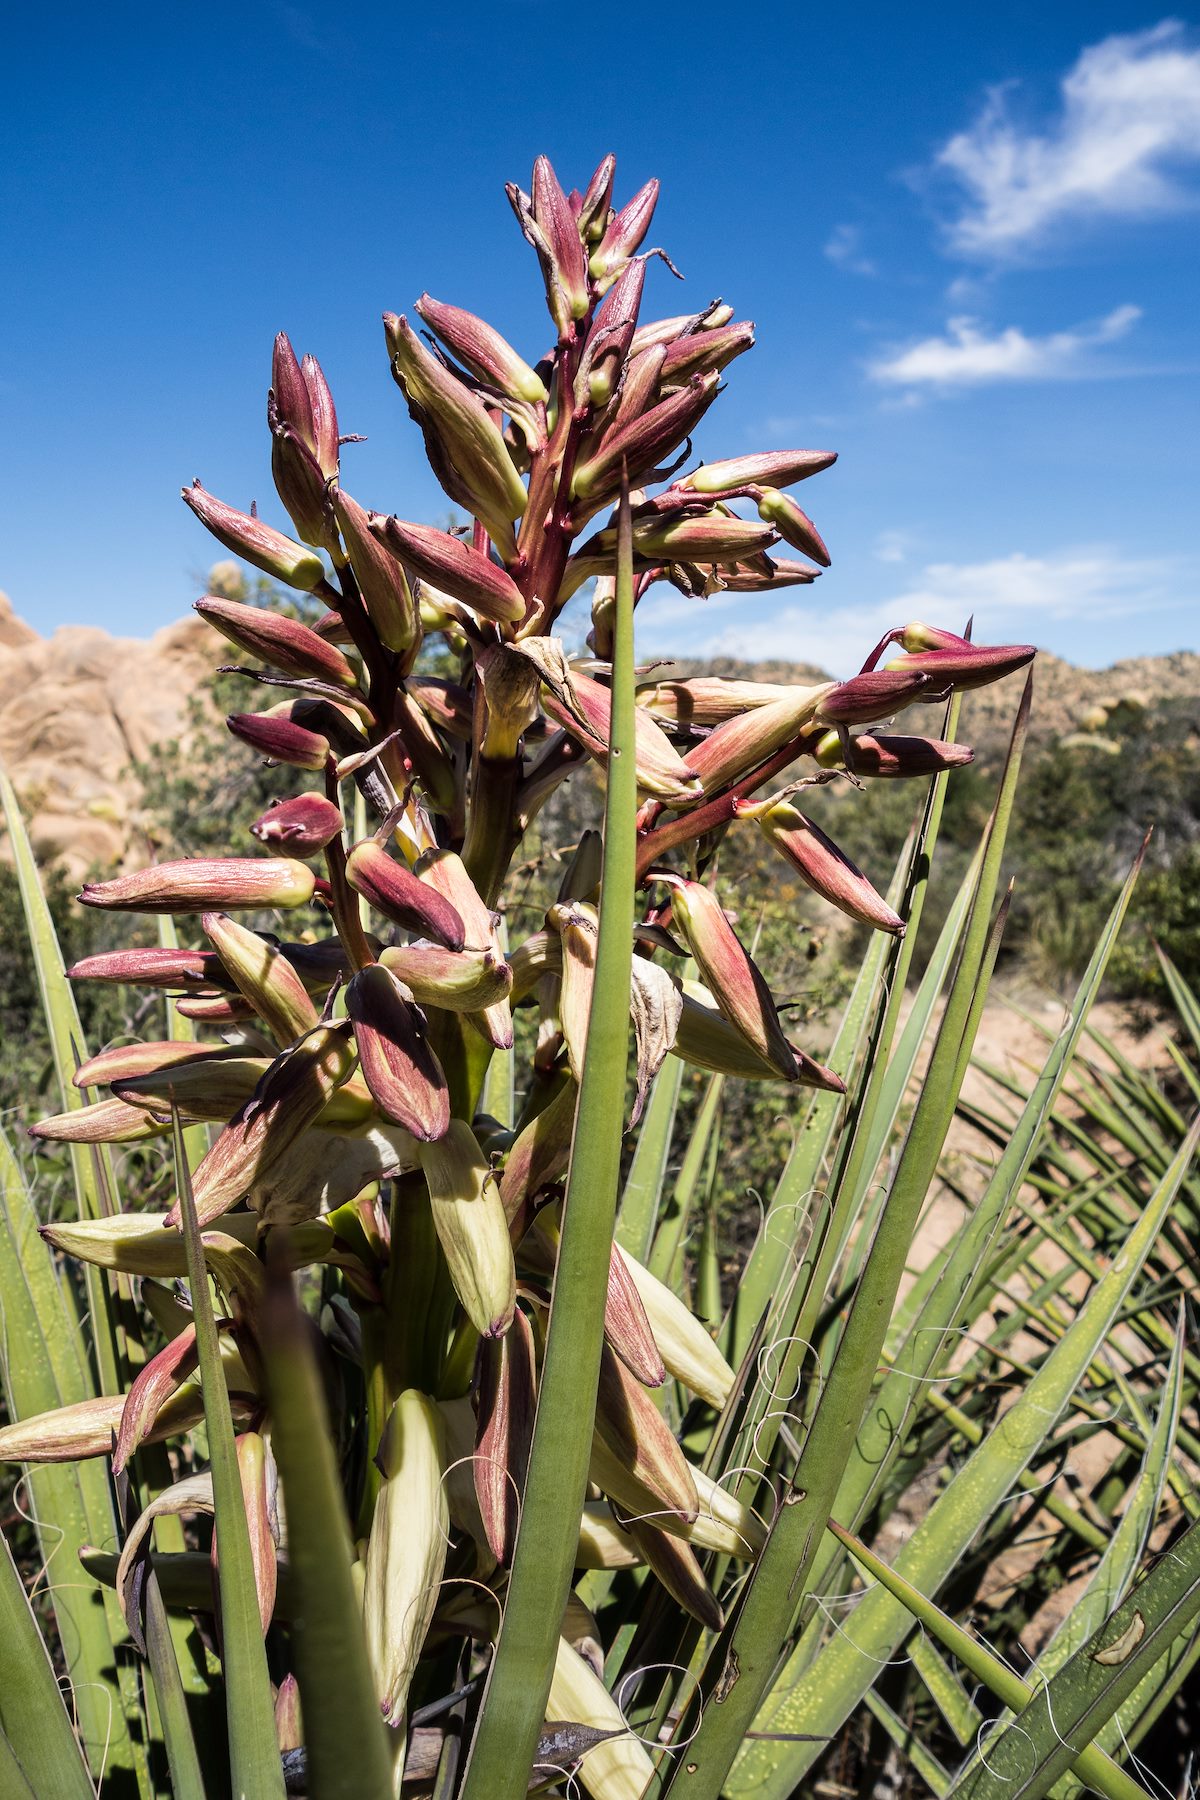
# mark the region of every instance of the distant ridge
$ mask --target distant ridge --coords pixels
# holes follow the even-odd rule
[[[0,758],[26,809],[35,848],[44,860],[60,862],[73,879],[96,867],[145,860],[147,851],[139,820],[141,793],[129,765],[146,757],[156,743],[188,733],[188,699],[221,659],[222,644],[192,616],[161,629],[149,640],[118,638],[96,627],[65,626],[46,639],[15,613],[8,597],[0,593]],[[1102,671],[1080,669],[1044,651],[1036,663],[1033,732],[1042,738],[1070,733],[1096,705],[1126,698],[1148,704],[1167,698],[1200,695],[1200,655],[1190,652],[1127,660]],[[986,750],[1008,729],[1019,690],[1018,677],[966,696],[961,735]],[[658,680],[703,672],[759,680],[811,682],[825,673],[805,663],[683,659],[654,666]],[[933,733],[938,715],[933,708],[912,708],[899,729]]]

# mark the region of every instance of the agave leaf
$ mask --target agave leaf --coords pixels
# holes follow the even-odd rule
[[[183,1149],[181,1127],[175,1119],[175,1148],[179,1204],[186,1252],[207,1432],[214,1502],[231,1783],[235,1796],[283,1800],[284,1783],[275,1733],[273,1704],[260,1618],[240,1471],[202,1240]]]
[[[563,1216],[562,1236],[521,1519],[502,1624],[462,1788],[462,1800],[521,1800],[545,1713],[557,1650],[559,1625],[570,1582],[586,1485],[620,1166],[621,1139],[612,1122],[623,1117],[630,1030],[628,998],[632,955],[636,807],[632,544],[627,497],[621,505],[617,567],[611,714],[596,982]]]
[[[1031,1463],[1046,1450],[1053,1429],[1105,1337],[1152,1247],[1200,1139],[1199,1119],[1152,1199],[1104,1276],[1093,1288],[1070,1328],[918,1525],[896,1560],[896,1572],[931,1597],[982,1525]],[[853,1634],[835,1637],[791,1690],[782,1691],[767,1710],[772,1730],[835,1731],[875,1679],[877,1671],[907,1633],[906,1610],[883,1589],[874,1589],[855,1608]],[[764,1796],[782,1796],[813,1759],[809,1746],[798,1745],[786,1759],[786,1772],[763,1785]],[[746,1760],[753,1761],[756,1747],[750,1745]]]
[[[660,1220],[647,1263],[650,1273],[667,1285],[671,1286],[689,1226],[693,1204],[698,1194],[711,1139],[717,1131],[725,1077],[717,1073],[709,1078],[674,1188],[672,1208]]]
[[[1000,1699],[1010,1706],[1027,1704],[1035,1690],[972,1634],[962,1629],[920,1591],[875,1555],[854,1536],[830,1521],[829,1528],[880,1586],[873,1591],[884,1592],[930,1632]],[[1108,1757],[1086,1745],[1073,1751],[1068,1747],[1068,1762],[1074,1762],[1089,1785],[1112,1800],[1144,1800],[1145,1791]],[[960,1796],[964,1789],[957,1781],[949,1792]],[[990,1766],[995,1744],[989,1742],[988,1761]]]
[[[6,1540],[0,1539],[0,1744],[7,1754],[0,1756],[0,1791],[16,1797],[25,1791],[34,1796],[55,1796],[65,1800],[95,1800],[92,1783],[72,1728],[51,1662]]]
[[[280,1474],[288,1520],[288,1562],[299,1621],[293,1633],[305,1727],[311,1792],[329,1800],[387,1800],[392,1791],[390,1756],[375,1697],[362,1628],[362,1609],[352,1573],[352,1547],[321,1378],[313,1355],[312,1339],[283,1268],[276,1265],[270,1280],[259,1329],[273,1421],[272,1444]]]

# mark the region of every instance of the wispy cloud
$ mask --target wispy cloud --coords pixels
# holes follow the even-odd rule
[[[1061,84],[1060,111],[1040,129],[1026,128],[1012,116],[1010,85],[993,91],[975,124],[945,143],[936,162],[966,190],[967,202],[949,230],[952,249],[969,256],[1012,257],[1043,242],[1049,229],[1068,221],[1100,216],[1142,217],[1181,208],[1195,201],[1197,194],[1180,179],[1186,166],[1200,161],[1200,49],[1190,47],[1183,23],[1168,19],[1150,30],[1110,37],[1084,50]]]
[[[886,354],[868,365],[868,372],[877,382],[904,387],[960,387],[1010,381],[1059,380],[1107,372],[1089,360],[1087,353],[1124,337],[1141,316],[1140,308],[1125,304],[1095,323],[1041,336],[1030,336],[1015,326],[991,332],[967,316],[949,320],[945,335],[931,336]]]
[[[1036,556],[1018,552],[976,563],[930,563],[889,598],[873,603],[848,606],[819,605],[809,599],[787,604],[767,601],[761,614],[744,595],[715,597],[702,615],[670,596],[655,594],[639,608],[639,653],[738,657],[752,661],[782,659],[812,663],[842,677],[855,672],[865,654],[889,628],[919,619],[960,630],[973,615],[978,642],[1056,641],[1073,660],[1086,665],[1093,659],[1096,623],[1162,608],[1185,607],[1183,590],[1196,575],[1177,558],[1134,558],[1101,544]],[[1078,641],[1070,636],[1070,622],[1079,621]]]
[[[825,256],[838,267],[855,274],[872,277],[878,273],[875,263],[863,253],[861,228],[852,224],[844,223],[836,226],[823,248]]]

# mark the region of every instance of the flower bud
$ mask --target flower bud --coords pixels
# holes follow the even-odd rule
[[[590,257],[588,270],[602,292],[608,287],[641,245],[649,228],[657,202],[660,185],[658,179],[650,179],[608,223],[601,241]]]
[[[418,1142],[417,1151],[427,1184],[434,1223],[457,1296],[473,1326],[485,1337],[500,1337],[509,1329],[514,1313],[516,1293],[515,1267],[507,1222],[497,1183],[468,1123],[451,1118],[448,1132],[435,1143]]]
[[[113,1449],[112,1466],[114,1475],[118,1475],[152,1429],[162,1406],[195,1371],[198,1361],[195,1325],[188,1324],[155,1355],[141,1366],[129,1389]]]
[[[861,735],[850,740],[848,764],[841,734],[830,730],[816,745],[814,756],[822,768],[849,767],[854,774],[874,778],[907,778],[925,776],[972,763],[975,751],[967,745],[920,737],[881,734]]]
[[[662,372],[663,389],[675,389],[697,374],[708,374],[720,371],[739,355],[753,347],[755,342],[754,327],[751,322],[745,321],[725,326],[718,330],[694,332],[667,346]]]
[[[286,857],[259,858],[189,859],[152,865],[102,883],[85,883],[79,897],[82,904],[99,908],[161,913],[200,913],[216,908],[248,909],[297,907],[310,901],[315,888],[315,876],[305,864]]]
[[[431,1141],[444,1135],[449,1126],[450,1106],[445,1074],[428,1040],[424,1015],[412,1002],[409,993],[382,964],[373,964],[355,973],[346,990],[346,1009],[354,1027],[362,1075],[376,1105],[384,1116],[422,1140]]]
[[[866,672],[836,685],[821,703],[820,718],[834,724],[847,725],[870,722],[895,712],[915,701],[929,685],[926,675],[920,670],[890,672],[876,671]]]
[[[268,396],[267,419],[272,438],[271,465],[275,489],[299,536],[305,543],[315,546],[323,544],[327,534],[327,498],[325,481],[312,451],[295,430],[281,420],[273,390]]]
[[[118,1098],[153,1115],[160,1122],[169,1123],[173,1107],[186,1122],[209,1121],[224,1123],[248,1102],[270,1066],[270,1058],[237,1053],[224,1055],[219,1054],[163,1069],[113,1077],[112,1090]]]
[[[525,1489],[536,1402],[534,1341],[531,1327],[523,1310],[515,1309],[511,1327],[499,1340],[485,1338],[480,1345],[477,1403],[478,1418],[472,1467],[480,1515],[491,1552],[501,1566],[509,1565],[515,1545],[521,1499]]]
[[[318,1014],[301,980],[278,946],[218,911],[202,914],[201,925],[235,984],[282,1048],[317,1025]]]
[[[638,1550],[668,1594],[689,1614],[710,1631],[719,1632],[724,1627],[724,1614],[705,1578],[699,1562],[691,1548],[683,1541],[649,1524],[631,1518],[628,1529]]]
[[[423,882],[372,839],[367,839],[353,846],[347,858],[346,873],[351,884],[376,910],[415,933],[432,938],[448,950],[461,951],[466,941],[463,920],[453,905],[428,884]]]
[[[565,1080],[547,1104],[521,1130],[508,1151],[500,1177],[501,1197],[514,1241],[520,1242],[531,1218],[534,1201],[563,1176],[568,1165],[577,1091],[572,1081]]]
[[[617,1524],[608,1505],[604,1502],[588,1501],[584,1506],[581,1517],[579,1541],[575,1562],[579,1569],[614,1569],[638,1566],[644,1559],[627,1531]]]
[[[611,1248],[604,1325],[605,1337],[612,1349],[636,1380],[646,1387],[660,1387],[666,1379],[667,1371],[645,1308],[626,1262],[615,1242]]]
[[[532,217],[547,247],[555,294],[549,296],[551,313],[562,336],[564,319],[581,319],[587,312],[589,301],[586,258],[578,224],[548,158],[539,155],[534,164],[532,183]]]
[[[544,684],[544,706],[549,715],[600,760],[607,760],[611,717],[612,696],[609,688],[570,666],[558,639],[530,638],[516,648],[536,665]],[[666,736],[643,709],[638,709],[635,718],[635,758],[639,787],[658,798],[682,800],[698,798],[701,791],[689,765],[683,761]]]
[[[300,367],[311,404],[313,437],[311,446],[319,469],[326,481],[335,480],[338,474],[340,443],[336,411],[332,395],[320,364],[314,356],[307,354],[303,357]]]
[[[778,701],[787,701],[796,691],[790,684],[762,683],[718,677],[694,677],[684,680],[643,683],[636,691],[636,700],[657,718],[677,727],[713,727],[741,717],[750,711]]]
[[[796,450],[761,453],[719,460],[703,465],[691,474],[678,478],[675,485],[700,494],[715,495],[749,485],[764,485],[774,489],[786,488],[826,469],[836,461],[837,452]]]
[[[792,498],[769,487],[763,491],[758,501],[759,516],[774,526],[784,540],[823,567],[828,567],[831,560],[823,541],[812,522]]]
[[[72,1462],[110,1454],[127,1396],[119,1394],[92,1398],[29,1417],[0,1428],[0,1461],[38,1464]],[[161,1408],[146,1441],[153,1442],[188,1431],[203,1418],[203,1400],[198,1387],[189,1385],[168,1399]],[[245,1402],[235,1400],[235,1410],[244,1417]]]
[[[700,883],[673,876],[670,880],[673,921],[685,938],[695,961],[722,1014],[740,1031],[752,1048],[786,1080],[796,1080],[795,1056],[783,1031],[771,994],[762,974],[738,938],[714,892]]]
[[[77,1107],[67,1112],[47,1117],[29,1127],[29,1135],[40,1141],[82,1143],[128,1143],[159,1135],[169,1127],[153,1119],[140,1109],[129,1105],[118,1097]]]
[[[678,1296],[630,1255],[614,1245],[614,1254],[622,1263],[640,1300],[667,1373],[718,1411],[723,1408],[735,1383],[734,1372],[705,1328]]]
[[[497,947],[496,916],[480,896],[460,856],[452,850],[434,847],[423,852],[414,865],[412,872],[417,879],[443,898],[455,911],[462,922],[466,947],[478,950]]]
[[[310,451],[315,453],[316,445],[311,397],[292,345],[286,333],[279,332],[273,343],[270,394],[280,423],[292,431]]]
[[[234,645],[284,673],[304,679],[313,678],[350,690],[358,686],[355,672],[342,652],[307,626],[266,609],[208,595],[194,603],[194,609]]]
[[[419,1004],[467,1014],[481,1013],[508,1000],[512,983],[512,970],[494,949],[453,951],[428,943],[413,943],[382,949],[379,960],[410,990]]]
[[[821,571],[793,560],[780,558],[772,559],[764,556],[756,563],[733,569],[722,569],[721,586],[733,592],[754,592],[767,591],[795,585],[810,584],[816,579]]]
[[[222,1061],[241,1056],[237,1049],[219,1047],[208,1043],[180,1040],[161,1040],[114,1045],[90,1058],[77,1068],[72,1078],[73,1084],[82,1089],[179,1070],[185,1066],[197,1062]]]
[[[736,562],[765,548],[777,541],[774,529],[727,513],[713,512],[708,514],[672,518],[653,515],[633,522],[634,549],[639,555],[705,564]]]
[[[690,1519],[663,1505],[660,1497],[633,1473],[625,1461],[609,1449],[597,1432],[593,1437],[589,1478],[625,1512],[689,1542],[694,1547],[751,1560],[761,1550],[767,1533],[759,1517],[695,1465],[685,1464],[698,1501],[695,1516]]]
[[[393,373],[424,436],[428,460],[448,496],[482,521],[503,557],[511,560],[517,553],[512,521],[525,511],[527,495],[501,431],[479,398],[423,346],[403,316],[387,323]],[[572,221],[571,230],[578,245],[578,235]]]
[[[532,1775],[537,1784],[557,1786],[564,1779],[566,1792],[575,1793],[581,1782],[597,1800],[637,1800],[649,1790],[656,1772],[647,1749],[629,1726],[615,1700],[588,1662],[565,1638],[560,1635],[547,1704],[547,1720],[570,1722],[547,1729],[548,1737],[539,1747]],[[565,1731],[567,1742],[560,1744],[560,1734]],[[579,1764],[578,1782],[575,1778],[575,1764]]]
[[[705,740],[688,748],[688,763],[700,779],[706,796],[715,794],[758,766],[793,739],[816,714],[823,699],[835,686],[829,682],[810,687],[795,687],[785,697],[751,709],[718,725]]]
[[[466,543],[439,530],[390,517],[372,517],[369,526],[391,554],[422,579],[487,619],[499,622],[514,622],[523,618],[526,601],[519,588],[505,570]]]
[[[504,396],[531,404],[543,404],[549,398],[542,380],[494,328],[470,312],[434,299],[426,292],[415,302],[415,309],[464,367],[480,381]]]
[[[610,153],[604,157],[594,172],[580,201],[578,215],[578,229],[586,245],[602,240],[610,215],[611,197],[616,164],[615,156]]]
[[[638,329],[632,347],[632,354],[637,355],[654,348],[664,348],[678,339],[696,331],[719,329],[729,324],[733,317],[733,307],[715,300],[701,313],[675,316],[652,322]]]
[[[102,953],[81,959],[65,972],[70,980],[94,980],[109,983],[132,983],[170,990],[181,988],[207,988],[232,989],[232,981],[214,953],[177,947],[154,947]]]
[[[836,908],[861,923],[902,937],[905,923],[877,892],[868,879],[826,834],[793,805],[778,801],[762,809],[738,803],[734,810],[755,817],[767,841],[780,851],[809,887]]]
[[[339,490],[334,501],[334,512],[364,605],[380,641],[387,649],[404,655],[420,643],[421,629],[419,610],[404,568],[382,545],[370,529],[371,516],[343,490]]]
[[[754,1050],[744,1034],[724,1016],[711,995],[697,983],[683,983],[683,1002],[673,1052],[683,1061],[711,1072],[733,1075],[743,1079],[776,1080],[780,1078],[779,1070]],[[829,1092],[844,1092],[844,1082],[833,1072],[790,1044],[794,1065],[793,1073],[783,1078]]]
[[[389,1415],[375,1458],[385,1478],[375,1506],[365,1564],[363,1625],[383,1719],[390,1726],[402,1725],[410,1687],[436,1607],[449,1539],[449,1519],[444,1481],[445,1458],[444,1429],[436,1402],[413,1388],[401,1393]]]
[[[224,546],[274,579],[302,591],[313,591],[325,577],[325,567],[320,557],[262,522],[255,516],[242,513],[211,495],[196,481],[191,488],[182,489],[182,497],[199,519]]]
[[[271,1166],[317,1118],[336,1087],[353,1071],[355,1057],[348,1021],[331,1026],[319,1026],[273,1061],[251,1098],[225,1128],[200,1163],[193,1178],[196,1214],[203,1226],[241,1200],[269,1172]],[[179,1203],[166,1215],[170,1226],[179,1226]]]
[[[596,408],[606,405],[620,382],[636,327],[645,278],[645,262],[636,261],[630,263],[616,282],[594,323],[576,385],[576,403],[580,404],[587,400]]]
[[[623,465],[627,469],[629,480],[635,483],[679,445],[693,431],[716,396],[719,385],[719,374],[712,372],[693,376],[685,385],[637,417],[605,433],[597,453],[577,465],[572,482],[572,494],[587,500],[600,500],[618,490]]]
[[[886,670],[906,674],[924,673],[928,680],[930,697],[948,691],[966,691],[990,684],[1027,665],[1036,656],[1036,647],[1032,645],[981,646],[967,644],[961,648],[937,648],[895,658],[884,665]]]
[[[298,1682],[294,1675],[288,1674],[279,1685],[275,1700],[274,1713],[277,1742],[281,1755],[303,1748],[305,1741]]]
[[[697,1490],[688,1464],[669,1426],[648,1393],[623,1366],[607,1344],[602,1348],[595,1427],[596,1437],[629,1474],[634,1482],[657,1498],[658,1505],[685,1522],[694,1520],[699,1509]]]
[[[312,771],[322,770],[327,764],[330,752],[329,742],[325,737],[303,727],[285,715],[268,714],[235,714],[227,716],[226,726],[234,735],[271,761]]]
[[[309,792],[289,799],[276,801],[248,828],[258,841],[269,848],[277,845],[301,856],[315,854],[336,838],[344,827],[341,809],[319,792]]]

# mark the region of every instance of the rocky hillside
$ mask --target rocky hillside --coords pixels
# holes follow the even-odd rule
[[[135,852],[140,791],[130,764],[146,757],[156,743],[186,732],[188,696],[218,662],[213,634],[197,619],[189,618],[164,628],[148,641],[115,638],[100,628],[66,626],[46,638],[16,616],[8,597],[0,593],[0,759],[25,808],[36,851],[47,860],[60,860],[73,879],[98,866],[112,866]]]
[[[140,792],[130,764],[145,758],[157,742],[187,734],[187,700],[221,658],[222,643],[194,617],[166,626],[148,641],[115,638],[99,628],[64,626],[47,638],[16,616],[7,597],[0,593],[0,759],[26,808],[36,849],[46,860],[60,859],[71,877],[145,855],[138,831]],[[1122,662],[1105,671],[1080,670],[1045,652],[1035,667],[1034,735],[1055,736],[1095,723],[1119,701],[1138,706],[1163,698],[1200,693],[1200,655],[1188,653]],[[981,748],[991,747],[1008,731],[1018,684],[1011,680],[967,697],[961,735]],[[704,665],[683,658],[657,675],[707,672],[775,681],[819,679],[823,672],[781,661],[749,665],[726,660]],[[914,710],[907,728],[933,730],[934,711]]]

